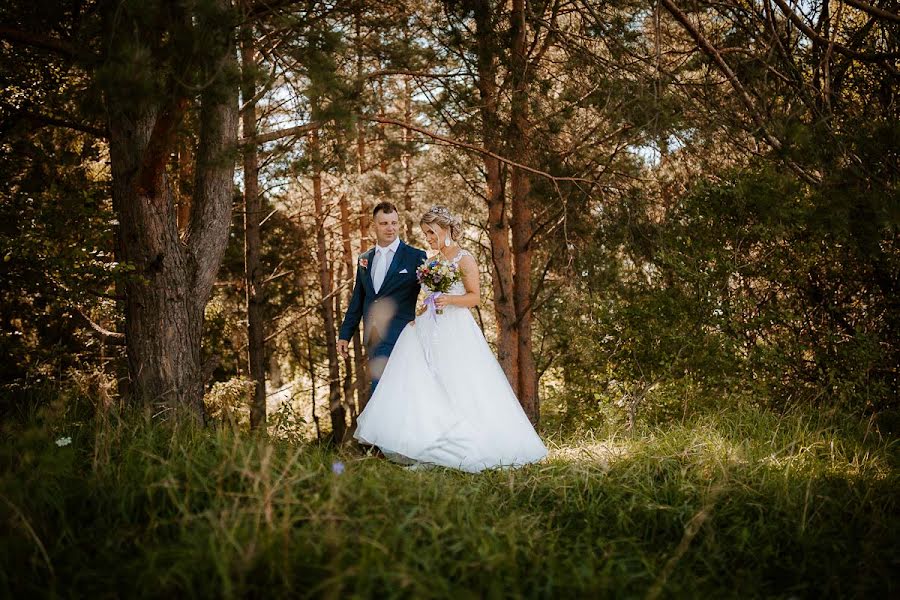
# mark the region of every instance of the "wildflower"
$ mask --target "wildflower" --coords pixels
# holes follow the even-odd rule
[[[332,463],[332,472],[337,475],[341,475],[345,470],[345,466],[343,462],[338,461]]]
[[[67,437],[61,437],[55,441],[56,445],[59,447],[63,447],[68,445],[72,443],[71,437],[65,436]]]

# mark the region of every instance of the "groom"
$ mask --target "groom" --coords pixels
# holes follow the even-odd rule
[[[341,327],[337,347],[340,354],[347,357],[349,342],[362,319],[364,323],[363,342],[367,349],[371,379],[371,393],[374,391],[389,356],[403,328],[414,319],[417,299],[420,289],[415,270],[428,258],[424,251],[406,244],[399,239],[399,215],[396,207],[390,202],[382,202],[373,208],[373,228],[376,236],[377,246],[362,254],[359,259],[353,293]]]

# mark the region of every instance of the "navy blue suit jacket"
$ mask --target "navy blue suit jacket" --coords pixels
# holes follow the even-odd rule
[[[404,327],[415,318],[416,303],[420,288],[415,271],[428,257],[423,250],[410,246],[401,241],[378,293],[374,289],[371,269],[375,251],[375,247],[362,254],[358,262],[353,293],[340,329],[340,339],[350,340],[362,319],[364,326],[363,342],[367,347],[370,357],[389,355]]]

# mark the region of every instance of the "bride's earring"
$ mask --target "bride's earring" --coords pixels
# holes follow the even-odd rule
[[[444,243],[445,247],[449,247],[451,245],[452,241],[449,235],[445,239]]]

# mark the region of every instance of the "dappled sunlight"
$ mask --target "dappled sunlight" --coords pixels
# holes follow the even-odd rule
[[[796,416],[786,417],[773,421],[773,415],[757,409],[744,410],[739,420],[721,414],[715,418],[704,416],[695,422],[635,431],[609,434],[605,439],[588,434],[581,439],[545,440],[549,451],[547,464],[562,463],[577,467],[587,467],[607,472],[618,464],[659,464],[663,462],[678,464],[700,477],[711,480],[754,477],[760,482],[773,478],[826,477],[854,480],[881,481],[896,475],[892,472],[891,443],[884,444],[884,452],[875,452],[836,426],[823,427]]]
[[[562,461],[575,464],[582,463],[592,464],[606,470],[613,463],[629,455],[630,446],[626,443],[612,440],[607,442],[594,441],[584,444],[559,446],[548,443],[548,461]]]
[[[776,450],[758,460],[759,464],[786,473],[817,473],[853,479],[860,478],[879,480],[891,476],[891,468],[887,456],[866,450],[848,450],[841,439],[836,436],[829,439],[818,440],[810,443],[793,445],[782,450]]]

